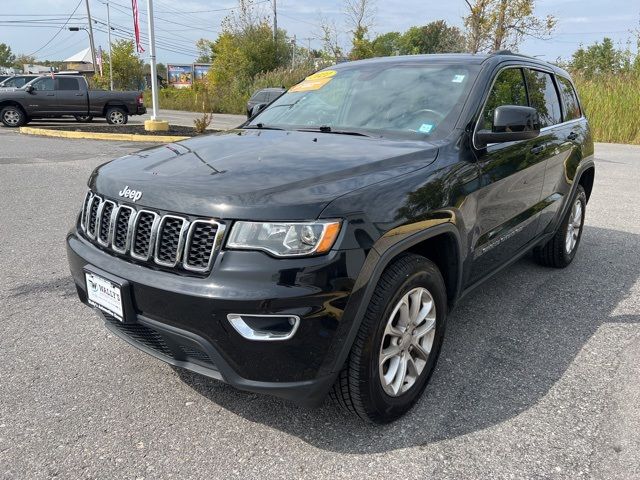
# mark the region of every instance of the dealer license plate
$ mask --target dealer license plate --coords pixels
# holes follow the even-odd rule
[[[88,303],[113,316],[119,320],[124,322],[123,311],[123,304],[122,299],[121,286],[111,281],[90,272],[85,272],[88,297]]]

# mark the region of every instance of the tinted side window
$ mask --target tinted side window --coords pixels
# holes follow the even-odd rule
[[[560,90],[560,94],[563,103],[564,121],[576,119],[581,117],[581,112],[578,100],[573,86],[569,80],[559,76],[555,76],[558,81],[558,86]]]
[[[530,106],[537,109],[540,119],[541,128],[561,123],[561,112],[559,99],[554,82],[550,74],[539,71],[526,69],[525,72],[529,97]]]
[[[32,84],[35,90],[40,91],[53,91],[54,89],[54,81],[52,78],[46,77],[48,78],[43,78],[36,81]]]
[[[72,90],[76,90],[74,91],[80,90],[79,87],[78,80],[74,78],[70,78],[60,77],[58,79],[58,90],[65,90],[67,91]]]
[[[250,100],[254,102],[261,103],[266,102],[267,94],[266,92],[262,91],[258,91],[252,96]]]
[[[509,105],[527,106],[526,90],[522,70],[518,68],[510,68],[500,72],[496,79],[488,98],[481,118],[480,129],[491,130],[493,125],[493,115],[494,111],[498,106]]]

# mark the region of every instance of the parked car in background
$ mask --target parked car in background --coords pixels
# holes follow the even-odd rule
[[[6,127],[19,127],[34,118],[41,118],[67,116],[73,116],[79,121],[89,121],[94,117],[106,117],[108,124],[126,124],[130,115],[142,115],[146,112],[141,91],[115,91],[89,90],[86,79],[80,75],[74,75],[54,76],[47,75],[38,77],[21,88],[0,90],[0,120]]]
[[[39,77],[39,75],[26,74],[28,75],[17,75],[9,76],[0,82],[0,88],[21,88],[27,83]]]
[[[271,88],[266,88],[256,91],[250,98],[247,104],[247,116],[248,118],[259,112],[254,110],[257,106],[260,110],[277,99],[287,90],[282,87],[273,87]]]

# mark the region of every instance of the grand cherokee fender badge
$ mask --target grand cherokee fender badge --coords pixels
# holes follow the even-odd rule
[[[134,203],[142,197],[142,191],[134,190],[130,189],[127,184],[119,193],[118,193],[120,197],[127,198],[131,199]]]

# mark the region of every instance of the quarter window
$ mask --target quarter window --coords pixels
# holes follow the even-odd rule
[[[564,121],[570,121],[581,117],[581,112],[576,93],[570,81],[564,77],[556,76],[556,77],[560,91],[560,95],[563,103]]]
[[[499,106],[508,105],[527,106],[527,100],[525,84],[521,68],[510,68],[500,72],[496,79],[488,98],[482,116],[481,129],[486,130],[492,130],[493,124],[493,117],[495,109]]]
[[[550,74],[540,71],[527,69],[525,72],[529,97],[530,106],[536,109],[539,115],[541,127],[546,127],[561,123],[561,112],[559,99],[554,82]]]

